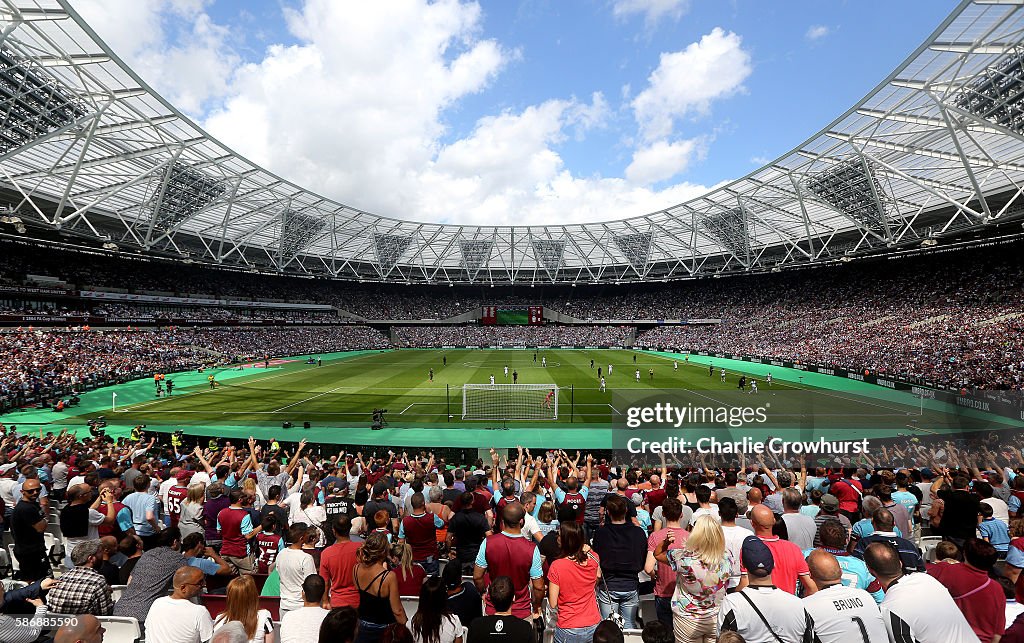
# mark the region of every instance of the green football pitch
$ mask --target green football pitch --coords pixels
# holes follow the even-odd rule
[[[612,428],[622,426],[629,408],[668,399],[677,405],[730,406],[771,406],[772,424],[740,432],[753,437],[796,431],[803,437],[877,437],[919,433],[923,435],[964,431],[963,420],[979,418],[987,426],[1022,424],[949,408],[948,404],[841,378],[741,361],[631,350],[539,350],[519,350],[476,349],[470,350],[422,350],[360,351],[319,356],[323,365],[307,364],[306,355],[274,360],[269,367],[226,368],[169,375],[175,384],[173,396],[156,397],[152,380],[141,380],[83,394],[81,405],[59,415],[48,410],[17,411],[0,417],[0,421],[46,430],[83,424],[86,418],[105,415],[115,436],[143,423],[152,431],[168,432],[180,428],[193,435],[238,438],[251,434],[261,438],[282,437],[282,422],[295,426],[287,435],[336,444],[451,446],[478,448],[515,445],[605,448],[611,445]],[[493,374],[496,384],[510,384],[515,371],[519,383],[558,387],[557,418],[542,408],[543,392],[519,409],[517,418],[503,418],[500,408],[483,420],[463,418],[463,384],[487,384]],[[387,425],[383,431],[369,431],[373,408],[387,408]],[[740,376],[759,381],[757,396],[737,390]],[[607,391],[599,390],[598,367],[606,377]],[[211,389],[207,379],[212,372],[218,385]],[[309,422],[312,428],[303,432],[302,423]]]

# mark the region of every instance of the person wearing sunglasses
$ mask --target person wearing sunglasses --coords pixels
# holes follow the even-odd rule
[[[37,478],[30,478],[25,480],[21,488],[21,498],[13,510],[11,518],[11,526],[14,543],[14,554],[20,564],[19,579],[29,582],[38,581],[52,574],[45,546],[44,535],[47,525],[47,518],[39,503],[41,484]]]

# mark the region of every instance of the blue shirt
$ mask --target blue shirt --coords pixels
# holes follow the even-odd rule
[[[869,571],[865,562],[860,559],[848,554],[844,551],[837,551],[822,547],[823,550],[833,554],[840,565],[842,573],[841,581],[844,586],[858,588],[869,592],[874,599],[876,603],[881,603],[884,597],[884,593],[879,585],[874,592],[868,589],[877,580]],[[814,549],[809,549],[802,552],[805,560]]]
[[[918,503],[917,497],[908,491],[897,491],[892,494],[892,499],[905,507],[910,518],[910,524],[913,525],[914,521],[913,515]]]
[[[158,514],[158,505],[156,497],[144,492],[133,492],[123,499],[121,502],[131,510],[133,524],[136,534],[140,536],[150,536],[156,533],[152,525],[147,519],[147,512],[151,512],[155,519]]]
[[[188,566],[199,568],[205,575],[215,575],[221,567],[211,559],[204,557],[189,557],[186,561]]]
[[[860,539],[862,539],[873,534],[875,530],[870,519],[865,518],[854,524],[851,532]],[[897,527],[894,526],[894,531],[897,536],[903,537],[901,530]]]
[[[994,518],[986,518],[978,527],[978,531],[981,537],[990,542],[997,551],[1002,552],[1007,552],[1009,547],[1010,539],[1007,527],[1002,521]]]
[[[536,545],[533,549],[533,557],[530,570],[530,575],[531,579],[541,578],[543,574],[539,549]],[[484,539],[480,546],[475,564],[482,568],[487,568],[486,553],[486,549],[487,539]],[[511,538],[526,538],[526,536],[519,534],[512,534],[502,531],[502,535]]]

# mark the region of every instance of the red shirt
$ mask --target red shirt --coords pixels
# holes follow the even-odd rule
[[[946,587],[974,632],[983,643],[990,643],[993,637],[1004,633],[1006,626],[1005,618],[1006,600],[1002,587],[996,582],[989,578],[986,572],[965,563],[952,565],[933,565],[927,572]]]
[[[424,581],[426,577],[426,573],[423,567],[417,563],[413,563],[410,571],[407,576],[400,567],[393,570],[398,582],[399,594],[402,596],[414,596],[418,598]]]
[[[649,510],[653,513],[654,510],[662,505],[667,496],[666,491],[662,488],[656,489],[649,492],[646,497],[646,501],[649,507]]]
[[[596,593],[597,574],[599,567],[599,559],[596,553],[590,552],[585,564],[564,558],[553,561],[548,573],[548,580],[559,587],[557,602],[558,619],[556,624],[560,628],[569,628],[588,627],[598,624],[602,619],[597,606]]]
[[[257,563],[257,570],[259,574],[268,574],[271,566],[275,563],[277,555],[281,549],[281,544],[282,536],[279,534],[267,533],[261,533],[256,537]]]
[[[839,503],[839,509],[846,512],[855,513],[858,509],[858,505],[861,495],[851,482],[846,480],[840,480],[833,483],[830,488],[830,493],[838,499]]]
[[[359,602],[359,593],[354,584],[353,571],[357,563],[356,553],[360,549],[361,544],[348,541],[339,541],[324,550],[321,555],[319,573],[324,579],[329,592],[331,607],[336,608],[346,606],[358,608]]]
[[[217,515],[217,525],[222,537],[221,555],[242,558],[248,555],[247,540],[242,532],[242,522],[249,515],[245,509],[228,506],[221,510]]]
[[[171,522],[171,526],[177,526],[180,518],[181,508],[181,503],[187,498],[188,492],[188,488],[186,487],[175,485],[168,490],[167,495],[168,505],[165,512],[170,516]]]
[[[772,572],[772,580],[774,585],[785,592],[796,595],[797,580],[800,575],[809,574],[808,566],[800,548],[794,543],[775,537],[769,538],[759,537],[771,551],[774,559],[774,568]]]

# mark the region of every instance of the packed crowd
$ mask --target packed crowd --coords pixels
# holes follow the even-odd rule
[[[261,359],[268,355],[273,356],[320,353],[357,348],[362,349],[386,348],[391,344],[380,331],[364,326],[325,326],[263,329],[227,329],[219,330],[182,328],[152,331],[32,331],[0,332],[0,409],[23,403],[29,398],[40,400],[86,389],[107,382],[120,382],[154,373],[187,370],[206,364]]]
[[[521,448],[503,457],[492,449],[489,462],[448,462],[429,453],[343,453],[327,457],[314,455],[304,441],[285,449],[275,440],[237,445],[212,439],[206,449],[94,438],[79,442],[72,435],[22,436],[13,429],[0,431],[0,510],[26,585],[0,595],[0,641],[32,643],[42,632],[19,623],[18,614],[81,616],[74,626],[57,631],[57,642],[98,643],[103,635],[88,615],[132,617],[143,627],[147,643],[273,641],[274,622],[279,622],[281,642],[417,641],[446,643],[506,640],[534,641],[546,628],[556,642],[623,641],[623,630],[641,629],[644,642],[819,643],[1018,643],[1024,639],[1024,610],[1015,599],[1024,593],[1024,463],[1016,439],[1000,447],[990,435],[979,443],[945,442],[911,450],[909,441],[891,445],[869,466],[789,466],[760,458],[740,468],[700,461],[631,469],[605,459],[556,451],[535,455]],[[59,532],[66,555],[47,550],[43,533]]]
[[[338,321],[336,310],[313,310],[278,308],[195,306],[172,306],[132,305],[105,303],[88,308],[64,306],[50,302],[33,302],[29,304],[0,306],[0,315],[43,315],[73,318],[78,317],[100,317],[108,319],[141,319],[169,323],[179,319],[192,320],[283,320],[298,322]]]
[[[634,331],[633,327],[617,326],[572,326],[547,325],[543,326],[398,326],[392,328],[395,344],[401,347],[487,346],[513,347],[520,346],[623,346],[632,341]]]

